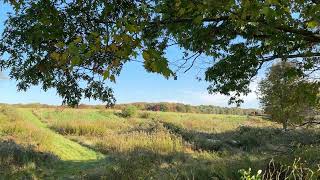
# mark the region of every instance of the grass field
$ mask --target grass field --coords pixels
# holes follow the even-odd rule
[[[251,174],[255,174],[259,170],[266,172],[272,170],[281,175],[285,172],[293,177],[297,175],[306,178],[318,178],[318,166],[320,162],[320,131],[313,129],[302,129],[283,132],[278,124],[263,120],[259,117],[228,115],[198,114],[159,112],[140,112],[136,117],[124,118],[115,111],[99,109],[69,109],[47,108],[14,108],[10,106],[1,106],[0,111],[0,179],[144,179],[240,179],[242,175],[239,171],[243,168],[248,173],[251,167]]]

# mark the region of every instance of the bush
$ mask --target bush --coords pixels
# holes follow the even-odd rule
[[[122,111],[122,116],[125,117],[129,118],[131,117],[135,117],[137,115],[137,111],[138,111],[136,107],[137,106],[130,105],[128,106],[124,109]]]

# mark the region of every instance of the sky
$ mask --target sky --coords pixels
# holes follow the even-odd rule
[[[113,88],[117,103],[146,102],[176,102],[195,105],[205,104],[206,105],[229,106],[228,101],[229,97],[218,94],[213,95],[209,95],[207,91],[208,82],[196,80],[197,68],[192,69],[186,73],[180,73],[177,80],[171,79],[167,80],[163,76],[146,72],[142,64],[138,62],[129,62],[124,67],[115,84],[107,84]],[[16,88],[16,81],[12,80],[7,77],[8,72],[0,72],[0,103],[40,103],[57,105],[61,104],[62,100],[56,93],[55,89],[51,89],[45,92],[39,87],[36,86],[31,88],[25,92],[18,92]],[[257,80],[250,85],[253,92],[244,98],[244,103],[240,106],[243,108],[259,108],[259,103],[255,92],[257,85]],[[0,2],[0,33],[2,33],[4,26],[4,22],[7,17],[7,12],[11,10],[9,6]],[[171,61],[179,59],[181,52],[180,48],[175,47],[168,50],[167,55]],[[102,102],[85,99],[80,102],[82,103],[89,104],[103,104]]]

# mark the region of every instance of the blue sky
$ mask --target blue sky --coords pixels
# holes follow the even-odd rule
[[[130,62],[124,66],[122,72],[118,78],[116,84],[110,84],[113,89],[118,103],[141,102],[179,102],[189,104],[197,105],[201,104],[212,105],[227,106],[228,97],[223,96],[218,94],[214,95],[209,95],[206,90],[209,84],[203,81],[200,82],[196,80],[196,74],[198,70],[194,69],[186,73],[180,73],[177,80],[170,79],[168,80],[160,75],[156,74],[147,73],[141,63],[137,62]],[[30,103],[35,102],[60,105],[62,100],[56,93],[54,89],[45,92],[38,87],[32,87],[26,92],[17,92],[16,87],[16,81],[2,77],[7,75],[5,71],[0,77],[0,90],[1,88],[0,99],[0,103]],[[241,107],[250,108],[257,108],[259,105],[256,95],[254,92],[245,97],[244,98],[245,102]],[[0,32],[2,32],[4,27],[4,22],[10,9],[8,5],[4,5],[0,0]],[[166,55],[172,60],[179,59],[181,50],[177,48],[171,48]],[[81,103],[94,104],[102,104],[102,102],[90,101],[88,99],[84,99]],[[256,83],[253,83],[250,88],[255,91]]]

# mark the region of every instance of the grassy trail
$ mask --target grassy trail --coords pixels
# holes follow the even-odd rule
[[[80,171],[90,167],[97,166],[98,162],[103,160],[105,156],[102,154],[93,150],[83,146],[75,142],[70,140],[48,128],[45,123],[42,122],[33,114],[31,109],[19,109],[19,111],[25,120],[29,121],[36,125],[37,127],[41,128],[47,132],[52,134],[53,140],[50,142],[52,146],[51,152],[62,160],[58,167],[55,168],[56,174],[60,177],[64,175],[69,175],[81,172]]]

